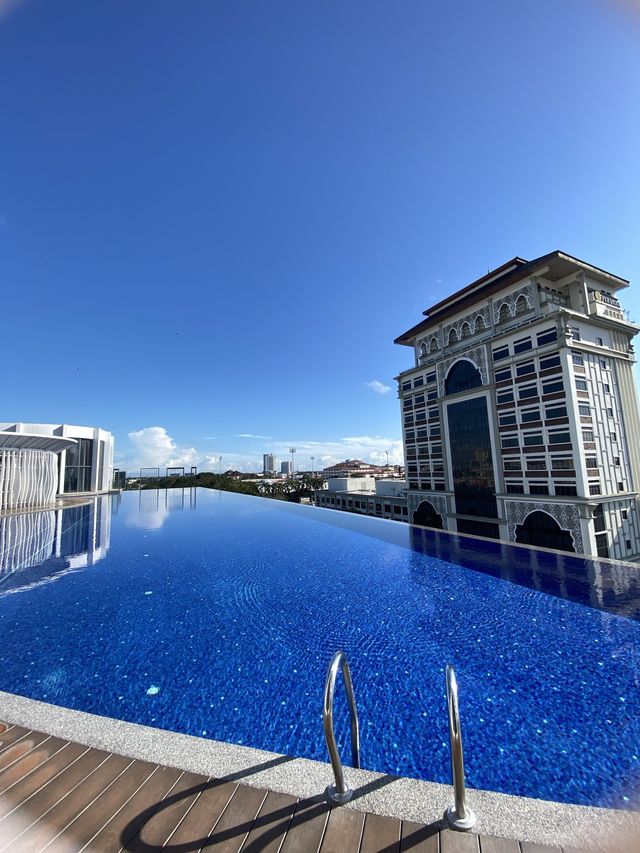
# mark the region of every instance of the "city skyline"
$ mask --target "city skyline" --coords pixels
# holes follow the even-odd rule
[[[406,355],[392,341],[422,312],[510,256],[533,258],[560,247],[579,258],[591,258],[635,283],[640,280],[636,201],[640,191],[640,166],[636,151],[640,120],[634,105],[640,78],[640,20],[632,5],[594,0],[474,3],[467,0],[435,7],[408,1],[401,15],[385,3],[329,3],[317,10],[286,1],[249,9],[195,0],[180,14],[169,0],[122,5],[74,1],[6,0],[0,4],[0,76],[12,84],[2,92],[4,131],[0,145],[5,173],[0,201],[0,245],[6,316],[22,317],[29,296],[29,341],[21,323],[7,323],[2,333],[8,352],[20,354],[3,374],[3,420],[96,424],[115,434],[116,466],[134,472],[143,466],[192,465],[259,471],[265,451],[286,459],[289,445],[297,448],[296,469],[356,458],[378,463],[401,463],[400,411],[393,378],[406,367]],[[633,319],[640,317],[640,298],[632,288],[623,297]]]

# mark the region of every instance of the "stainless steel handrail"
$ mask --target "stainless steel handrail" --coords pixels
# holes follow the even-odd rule
[[[360,748],[359,727],[355,697],[348,661],[344,652],[339,650],[333,657],[328,670],[325,684],[323,714],[323,724],[325,738],[335,778],[335,785],[328,786],[326,793],[329,799],[336,803],[344,803],[349,801],[353,792],[346,782],[344,777],[343,768],[334,732],[333,717],[333,706],[338,669],[341,667],[349,706],[351,725],[351,739],[352,765],[356,768],[360,768]]]
[[[451,760],[454,794],[454,804],[449,806],[444,815],[454,829],[465,830],[472,828],[476,822],[476,817],[472,810],[467,807],[465,801],[465,788],[463,752],[459,713],[457,680],[453,666],[446,664],[446,685],[449,729]]]

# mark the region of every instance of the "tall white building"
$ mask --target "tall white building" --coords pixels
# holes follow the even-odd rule
[[[630,282],[556,250],[532,261],[515,258],[425,311],[425,318],[395,341],[413,349],[414,366],[397,377],[402,408],[409,520],[432,527],[583,553],[627,559],[640,555],[638,492],[640,485],[640,417],[634,373],[633,338],[640,329],[626,318],[617,296]]]
[[[263,474],[276,474],[278,461],[274,454],[268,453],[263,454]]]

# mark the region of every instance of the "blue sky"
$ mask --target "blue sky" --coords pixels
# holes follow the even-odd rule
[[[609,0],[443,0],[439,2],[214,2],[210,0],[0,0],[0,257],[3,300],[0,419],[95,424],[114,431],[120,465],[197,464],[204,469],[220,454],[225,467],[256,468],[263,452],[297,446],[297,466],[357,456],[383,462],[386,448],[400,461],[400,417],[393,376],[410,365],[411,352],[392,343],[430,305],[516,254],[528,259],[558,248],[633,280],[623,302],[639,320],[640,244],[638,209],[640,194],[640,3]]]

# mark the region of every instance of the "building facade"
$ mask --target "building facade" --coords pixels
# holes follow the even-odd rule
[[[59,482],[59,458],[61,453],[75,445],[75,441],[58,437],[0,431],[0,511],[12,511],[54,505]]]
[[[288,461],[284,461],[280,463],[280,473],[285,476],[291,476],[293,471],[293,463]]]
[[[633,338],[640,329],[626,318],[616,295],[630,282],[558,251],[528,262],[517,257],[424,312],[426,318],[395,340],[413,349],[414,365],[397,377],[402,410],[409,521],[424,525],[509,541],[622,559],[634,559],[640,555],[640,529],[637,491],[640,484],[640,417],[634,373]]]
[[[60,448],[55,461],[55,486],[54,495],[85,493],[92,494],[107,492],[111,488],[113,475],[113,461],[114,443],[112,434],[99,428],[61,424],[0,423],[0,432],[20,436],[28,436],[66,440],[59,442]],[[41,503],[32,505],[45,505]]]
[[[383,480],[366,477],[350,477],[332,478],[328,480],[326,489],[314,491],[314,502],[316,506],[408,522],[407,500],[405,494],[405,482],[398,480]]]

